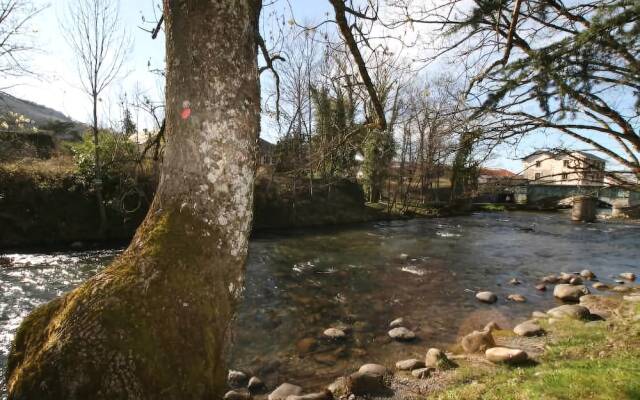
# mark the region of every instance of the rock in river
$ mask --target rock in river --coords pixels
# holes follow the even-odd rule
[[[547,313],[550,317],[558,319],[566,318],[575,319],[587,319],[590,315],[589,309],[583,306],[579,305],[561,305],[563,306],[556,307],[552,309],[547,311]]]
[[[262,380],[256,376],[252,377],[251,377],[249,381],[247,386],[250,391],[254,392],[264,388],[264,384]]]
[[[600,290],[605,290],[609,288],[608,285],[605,284],[601,282],[596,282],[591,286],[595,289]]]
[[[476,297],[477,299],[482,302],[492,304],[490,303],[495,303],[497,300],[497,296],[493,293],[489,291],[488,291],[477,292]]]
[[[250,400],[251,396],[250,392],[246,389],[236,389],[228,392],[224,395],[224,400]]]
[[[532,336],[536,336],[540,335],[545,332],[543,330],[536,321],[526,321],[517,325],[513,330],[516,335],[527,337]]]
[[[391,329],[388,333],[389,336],[394,339],[400,341],[407,341],[415,339],[416,336],[415,333],[406,328],[402,327],[396,327],[398,328]]]
[[[398,318],[390,322],[389,327],[392,328],[400,327],[404,325],[404,319],[402,318]]]
[[[625,273],[621,273],[619,276],[624,279],[630,281],[635,281],[636,277],[635,273],[627,272]]]
[[[399,370],[405,371],[409,371],[420,368],[424,368],[426,363],[417,359],[408,359],[406,360],[398,361],[395,366]]]
[[[328,328],[323,333],[326,337],[334,339],[341,339],[346,337],[346,335],[345,331],[337,328]]]
[[[461,342],[461,345],[466,353],[475,353],[484,351],[487,349],[495,346],[495,342],[492,335],[490,331],[475,331],[465,336],[464,336]]]
[[[519,285],[521,284],[521,280],[520,282],[517,278],[513,278],[508,282],[512,285]]]
[[[502,363],[515,364],[524,362],[528,359],[528,355],[524,350],[518,349],[514,349],[502,347],[495,347],[486,350],[485,355],[488,360],[494,363]]]
[[[240,371],[230,370],[228,373],[228,377],[227,379],[228,383],[231,388],[237,388],[244,387],[248,381],[248,377],[245,373]]]
[[[578,301],[581,296],[586,295],[590,293],[586,286],[582,285],[558,284],[554,289],[554,296],[559,299],[565,301]]]
[[[546,289],[547,289],[545,284],[538,284],[535,286],[536,290],[541,291],[546,291]]]
[[[626,293],[632,290],[630,287],[621,285],[616,285],[618,286],[614,286],[611,290],[615,292],[622,293]]]
[[[355,372],[349,376],[348,383],[349,392],[357,396],[363,396],[377,394],[386,390],[386,389],[382,375],[364,372]]]
[[[296,385],[291,384],[287,383],[283,383],[277,388],[268,396],[268,400],[286,400],[288,396],[295,395],[302,395],[302,388]]]
[[[541,283],[553,284],[557,283],[560,279],[557,275],[550,275],[543,277],[541,281],[543,282]]]
[[[591,271],[587,269],[585,269],[581,271],[580,276],[585,279],[590,280],[594,279],[595,278],[595,274]]]
[[[507,299],[514,302],[519,302],[521,303],[526,302],[526,298],[522,295],[518,294],[512,294],[508,295]]]
[[[430,348],[426,354],[424,365],[427,367],[434,368],[440,370],[446,370],[455,367],[455,364],[450,360],[448,358],[444,352],[439,349],[435,348]]]

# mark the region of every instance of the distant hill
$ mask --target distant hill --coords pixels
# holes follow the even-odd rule
[[[52,123],[58,123],[57,126],[65,126],[65,132],[55,131],[56,136],[62,139],[75,139],[79,137],[78,134],[84,130],[84,125],[72,119],[58,111],[33,102],[15,97],[7,93],[0,91],[0,116],[12,112],[23,115],[33,121],[38,128],[52,129]]]

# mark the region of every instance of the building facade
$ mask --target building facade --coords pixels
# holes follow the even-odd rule
[[[533,153],[523,159],[524,169],[523,176],[531,183],[545,185],[601,186],[604,185],[605,170],[606,164],[605,160],[601,158],[586,152],[577,151],[562,153],[557,153],[543,151]]]

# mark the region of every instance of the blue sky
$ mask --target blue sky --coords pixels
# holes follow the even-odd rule
[[[35,45],[40,49],[34,56],[31,65],[39,73],[39,77],[28,77],[0,82],[0,87],[13,86],[8,91],[13,95],[42,104],[60,111],[79,121],[88,121],[90,114],[90,103],[88,97],[81,91],[74,57],[62,35],[60,23],[65,9],[71,0],[35,0],[37,4],[44,7],[48,5],[33,21],[34,37]],[[149,64],[153,67],[161,67],[164,59],[164,41],[162,36],[152,41],[150,34],[139,28],[143,23],[143,16],[148,20],[152,20],[157,13],[158,0],[121,1],[121,21],[128,31],[133,41],[132,50],[125,66],[126,75],[120,82],[114,83],[104,95],[101,104],[103,111],[102,115],[117,115],[118,98],[125,92],[131,97],[136,90],[158,99],[162,98],[162,83],[149,70]],[[263,16],[267,17],[271,14],[283,15],[287,21],[294,15],[297,21],[313,22],[324,18],[326,13],[331,10],[328,0],[279,0],[273,5],[267,6],[263,11]],[[522,167],[518,158],[539,147],[558,145],[558,136],[536,135],[536,139],[526,139],[517,150],[505,147],[499,150],[489,162],[489,166],[508,168],[516,172]],[[137,125],[151,127],[151,121],[140,114]],[[263,136],[271,140],[275,138],[268,132],[263,132]],[[103,124],[109,123],[103,118]]]

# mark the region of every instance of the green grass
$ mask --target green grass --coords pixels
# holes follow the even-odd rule
[[[633,320],[631,316],[640,314],[640,307],[635,305],[633,309],[627,308],[627,315],[596,326],[589,326],[577,321],[569,321],[549,326],[552,339],[547,346],[547,350],[538,365],[518,368],[500,367],[496,369],[471,367],[461,368],[456,374],[453,384],[432,398],[443,400],[532,400],[536,399],[553,400],[594,399],[627,400],[640,399],[640,320]]]

